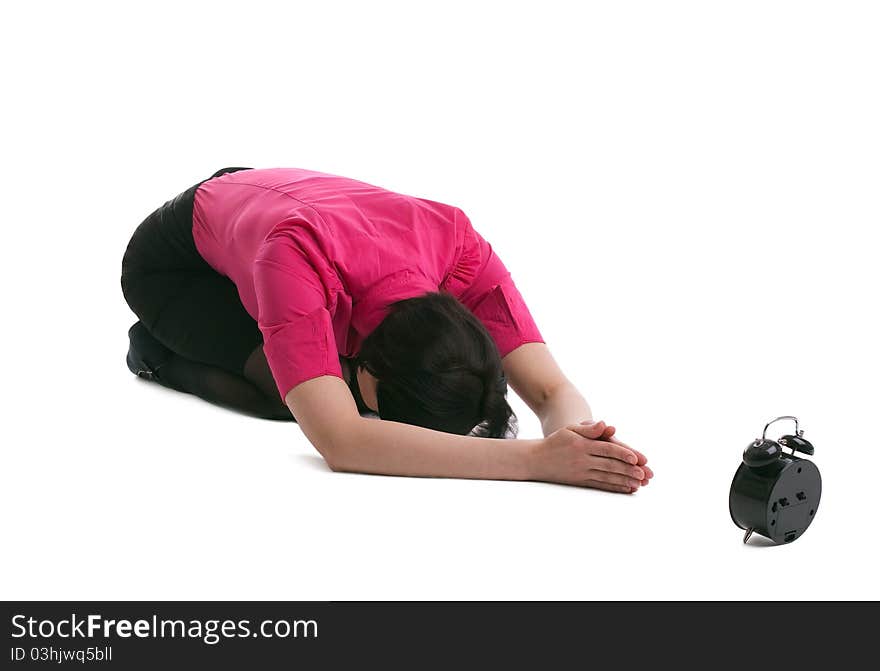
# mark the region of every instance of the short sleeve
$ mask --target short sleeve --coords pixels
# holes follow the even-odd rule
[[[495,342],[501,357],[528,342],[545,342],[510,272],[490,244],[474,229],[466,215],[456,208],[456,219],[464,228],[462,247],[457,262],[444,283],[446,289],[452,293],[482,322]]]
[[[295,386],[310,379],[324,375],[333,375],[343,378],[328,303],[327,290],[318,273],[290,232],[271,235],[260,247],[255,258],[253,272],[255,292],[259,310],[258,325],[263,335],[265,355],[282,399]]]

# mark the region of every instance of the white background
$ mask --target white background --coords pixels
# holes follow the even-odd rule
[[[14,599],[878,599],[877,250],[880,162],[878,9],[870,2],[338,3],[178,2],[170,3],[6,3],[0,25],[3,71],[3,320],[0,598]],[[461,206],[506,262],[561,367],[622,438],[647,454],[657,477],[632,497],[548,484],[398,478],[331,473],[296,425],[252,419],[132,377],[124,363],[131,314],[118,287],[121,255],[136,225],[158,205],[223,166],[306,167]],[[743,450],[771,417],[796,413],[815,448],[825,490],[815,522],[797,543],[781,547],[744,546],[728,514],[728,487]],[[523,438],[540,437],[538,421],[514,398]]]

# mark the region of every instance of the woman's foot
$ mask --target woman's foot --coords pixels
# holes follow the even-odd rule
[[[126,359],[127,366],[131,372],[139,377],[151,380],[155,378],[156,371],[172,357],[172,351],[153,337],[141,321],[137,321],[130,328],[128,332],[130,343]]]

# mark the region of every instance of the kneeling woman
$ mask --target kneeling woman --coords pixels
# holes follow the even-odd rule
[[[613,427],[592,420],[589,405],[556,365],[507,268],[458,207],[386,190],[364,182],[305,169],[229,167],[216,172],[160,206],[137,227],[123,257],[121,282],[125,299],[139,320],[129,329],[128,367],[138,376],[259,417],[295,421],[333,470],[416,476],[545,480],[632,494],[653,476],[643,455],[615,439]],[[515,439],[517,421],[506,399],[507,382],[541,420],[544,439]]]

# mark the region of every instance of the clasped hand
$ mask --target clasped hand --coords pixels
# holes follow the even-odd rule
[[[615,438],[615,427],[600,421],[587,421],[563,427],[547,436],[537,449],[533,461],[534,479],[595,488],[615,492],[629,494],[648,484],[653,475],[652,470],[646,465],[647,459],[643,454]]]

